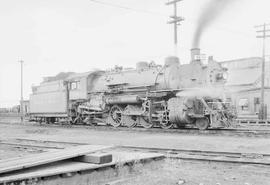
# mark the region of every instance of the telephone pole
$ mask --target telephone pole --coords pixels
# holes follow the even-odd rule
[[[270,29],[268,27],[270,24],[263,23],[265,24],[261,25],[255,26],[255,28],[259,28],[261,30],[257,30],[257,33],[262,33],[262,35],[258,35],[255,37],[260,38],[264,39],[263,40],[262,57],[262,64],[261,81],[261,95],[260,108],[259,119],[266,119],[267,115],[266,109],[265,106],[265,87],[265,44],[266,38],[270,37],[270,33],[269,35]]]
[[[165,4],[168,5],[173,5],[174,7],[174,15],[169,17],[173,20],[171,20],[166,23],[170,24],[174,24],[174,48],[175,56],[179,55],[178,54],[178,40],[177,29],[180,24],[180,22],[184,20],[184,18],[182,17],[177,16],[177,3],[183,0],[172,0],[174,1],[169,1]]]
[[[21,60],[19,61],[21,68],[21,92],[20,107],[20,112],[21,122],[23,122],[24,118],[23,103],[23,62],[25,61]]]

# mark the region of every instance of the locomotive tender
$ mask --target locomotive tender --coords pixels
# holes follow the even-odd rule
[[[74,123],[96,124],[102,122],[115,127],[123,126],[130,127],[141,126],[145,128],[149,128],[158,126],[166,129],[176,126],[180,128],[188,124],[194,125],[200,129],[206,129],[210,127],[225,127],[229,125],[229,112],[220,97],[207,94],[201,92],[201,88],[208,89],[224,87],[226,70],[222,67],[210,57],[207,65],[203,65],[197,56],[201,53],[199,49],[191,49],[191,63],[180,65],[178,57],[168,57],[163,66],[157,65],[153,63],[141,62],[137,63],[136,69],[123,69],[117,66],[114,70],[108,71],[96,71],[84,73],[73,73],[56,80],[49,80],[42,82],[39,86],[33,87],[33,92],[30,96],[30,116],[39,120],[39,121],[56,122],[65,120]]]

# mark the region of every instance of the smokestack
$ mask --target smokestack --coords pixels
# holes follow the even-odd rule
[[[200,62],[200,49],[198,48],[192,48],[191,51],[191,62]]]
[[[202,8],[202,12],[200,13],[198,23],[195,32],[193,40],[193,47],[200,47],[200,44],[201,38],[205,31],[220,15],[221,14],[225,12],[226,8],[229,8],[229,5],[237,1],[234,0],[209,0],[209,2]]]

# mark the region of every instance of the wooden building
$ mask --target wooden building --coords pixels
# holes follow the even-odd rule
[[[258,118],[259,111],[261,98],[261,70],[262,58],[258,57],[253,57],[251,58],[238,59],[234,60],[221,62],[222,66],[228,68],[228,77],[226,85],[226,89],[237,111],[239,118]],[[268,120],[270,117],[270,66],[268,60],[266,63],[265,90],[265,103],[267,107],[267,114]]]

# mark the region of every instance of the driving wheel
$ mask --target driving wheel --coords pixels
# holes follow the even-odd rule
[[[138,123],[143,127],[148,129],[153,127],[153,123],[151,123],[148,121],[143,117],[138,117]]]
[[[111,107],[108,118],[108,124],[112,125],[114,127],[119,127],[121,125],[122,115],[123,109],[119,106],[115,105]]]

